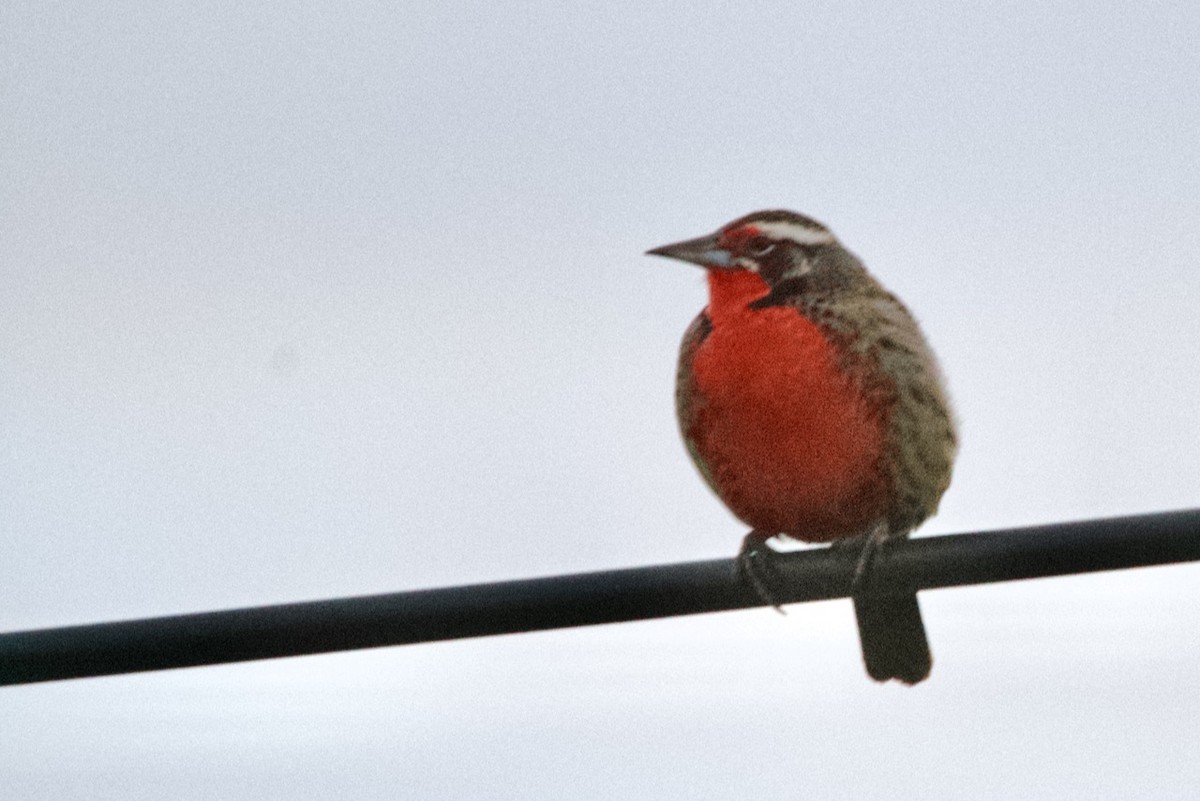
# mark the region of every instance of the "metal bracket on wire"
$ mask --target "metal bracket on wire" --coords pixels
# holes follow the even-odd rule
[[[765,605],[761,597],[743,581],[735,558],[696,562],[154,618],[0,634],[0,686],[254,660],[739,609]],[[888,544],[873,564],[873,582],[921,590],[1200,560],[1200,511],[1192,510],[975,533],[918,538]],[[852,549],[819,548],[779,554],[771,563],[780,580],[775,599],[782,604],[847,597],[857,556]]]

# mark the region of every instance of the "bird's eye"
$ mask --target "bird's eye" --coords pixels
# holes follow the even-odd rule
[[[770,252],[776,245],[776,241],[764,236],[755,236],[748,240],[746,244],[746,254],[758,257],[763,256]]]

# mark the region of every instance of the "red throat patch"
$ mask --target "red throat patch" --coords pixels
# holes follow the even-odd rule
[[[749,303],[768,294],[768,285],[757,275],[745,270],[709,270],[711,331],[694,353],[692,368],[695,392],[685,434],[704,464],[719,495],[740,519],[759,530],[786,533],[806,541],[825,541],[860,534],[884,516],[889,481],[881,464],[887,428],[886,406],[865,392],[862,371],[845,369],[836,347],[815,324],[790,305],[750,309]]]

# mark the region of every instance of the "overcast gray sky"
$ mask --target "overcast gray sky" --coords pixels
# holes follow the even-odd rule
[[[701,233],[755,208],[785,206],[820,218],[915,310],[941,357],[962,422],[962,458],[931,534],[1200,505],[1200,271],[1200,7],[1194,3],[937,3],[921,7],[855,3],[39,3],[4,0],[0,18],[0,631],[727,556],[745,533],[695,475],[676,434],[671,395],[678,338],[705,301],[701,271],[640,255],[646,248]],[[0,693],[0,784],[11,799],[388,798],[1195,798],[1200,720],[1200,565],[923,593],[935,658],[933,678],[915,689],[875,685],[863,674],[848,601],[739,613],[7,689]]]

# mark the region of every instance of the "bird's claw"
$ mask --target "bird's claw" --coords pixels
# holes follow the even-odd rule
[[[874,527],[866,536],[862,537],[857,560],[850,587],[850,595],[859,596],[870,585],[871,569],[887,538],[887,528],[883,525]],[[855,540],[851,540],[846,543],[851,544]]]
[[[770,563],[771,555],[776,552],[765,543],[773,535],[754,530],[745,536],[738,557],[738,566],[740,574],[751,586],[762,601],[771,606],[780,614],[786,614],[781,605],[773,588],[779,584],[778,574]]]

